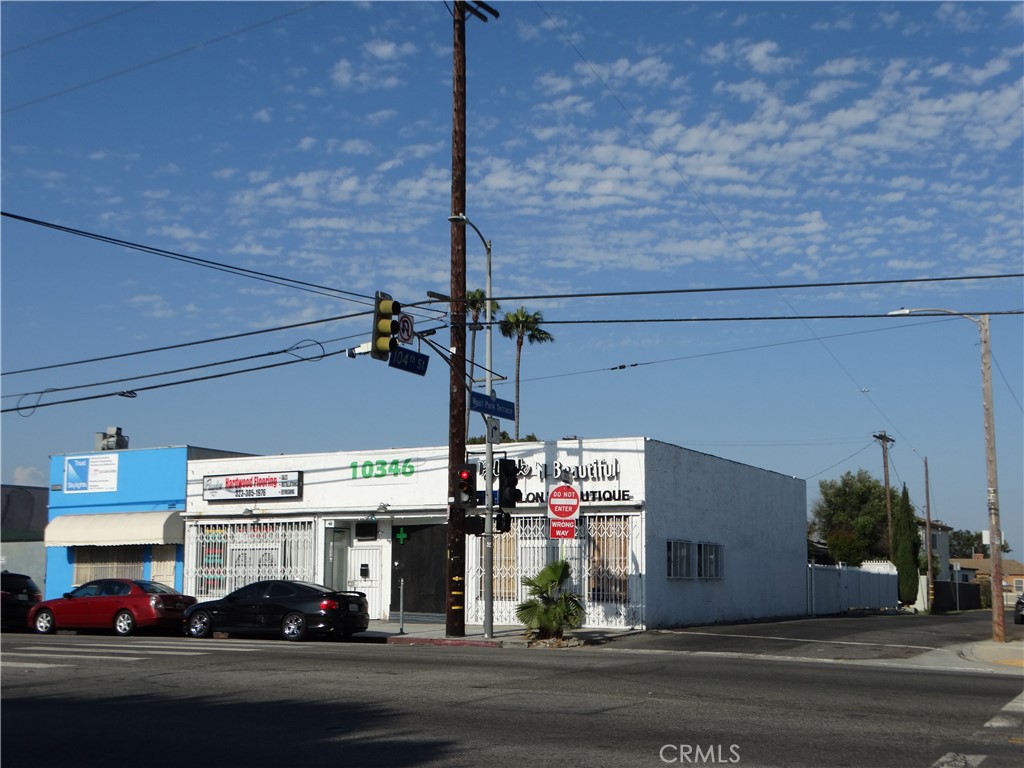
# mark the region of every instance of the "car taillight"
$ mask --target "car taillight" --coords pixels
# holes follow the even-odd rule
[[[320,604],[320,610],[324,611],[333,610],[339,610],[339,604],[337,600],[331,599],[323,599]]]
[[[155,610],[163,610],[164,606],[161,598],[155,594],[150,597],[150,601],[151,607]]]

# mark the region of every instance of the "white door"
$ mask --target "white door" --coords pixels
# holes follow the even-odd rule
[[[367,597],[370,620],[383,620],[382,587],[382,547],[378,544],[372,545],[356,545],[351,548],[348,561],[348,589],[364,592]]]

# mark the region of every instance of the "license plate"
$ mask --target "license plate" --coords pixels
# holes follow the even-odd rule
[[[25,594],[18,594],[17,596],[17,600],[20,601],[27,602],[29,597]]]

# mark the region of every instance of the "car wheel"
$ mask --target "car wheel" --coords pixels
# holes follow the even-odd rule
[[[37,613],[33,623],[34,628],[37,633],[44,634],[53,633],[56,629],[54,617],[51,611],[44,609]]]
[[[207,638],[211,636],[213,631],[212,620],[209,614],[203,611],[195,612],[189,619],[187,626],[187,634],[191,637],[199,639]]]
[[[307,636],[307,623],[303,614],[294,612],[285,616],[282,623],[282,634],[285,639],[291,641],[301,641]]]
[[[133,615],[128,610],[122,610],[114,617],[114,629],[116,634],[120,636],[128,636],[134,633],[136,628],[136,623]]]
[[[1020,624],[1024,623],[1024,615],[1018,613],[1014,613],[1014,623],[1016,624]]]

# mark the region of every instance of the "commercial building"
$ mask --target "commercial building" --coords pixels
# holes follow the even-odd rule
[[[511,531],[494,535],[493,621],[497,624],[516,624],[515,607],[526,595],[521,579],[536,574],[547,562],[564,557],[573,567],[573,589],[585,599],[587,627],[654,627],[798,615],[806,612],[806,489],[804,481],[642,437],[499,445],[494,457],[516,460],[523,499],[513,511]],[[189,459],[184,502],[183,590],[202,599],[218,597],[246,583],[265,578],[304,579],[368,594],[372,619],[389,619],[399,613],[444,614],[449,472],[447,447]],[[466,623],[483,623],[483,538],[466,536]],[[578,501],[577,519],[552,521],[549,503],[553,489],[565,486]],[[487,467],[480,467],[479,490],[487,488]],[[483,447],[472,461],[483,463]]]
[[[117,429],[118,443],[110,442],[111,448],[51,457],[48,521],[45,531],[46,561],[45,598],[54,598],[91,579],[105,577],[146,578],[182,588],[183,582],[184,521],[186,469],[189,461],[214,456],[239,456],[243,454],[187,446],[129,450],[112,447],[128,445]]]

